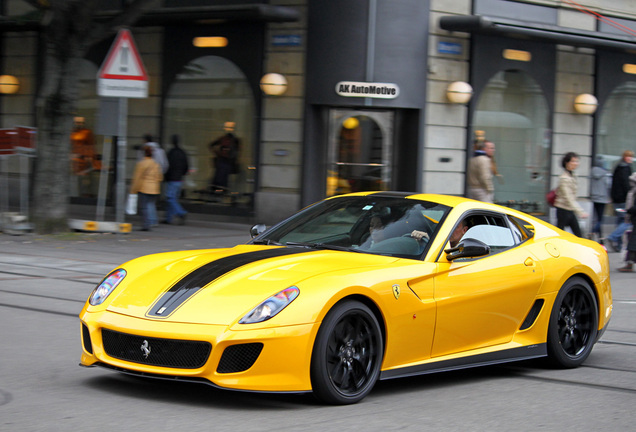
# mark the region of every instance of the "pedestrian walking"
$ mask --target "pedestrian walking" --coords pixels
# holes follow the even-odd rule
[[[624,151],[621,159],[614,170],[612,180],[611,197],[617,216],[616,224],[619,225],[624,221],[624,213],[617,211],[625,208],[626,197],[630,189],[629,182],[629,178],[632,173],[631,163],[633,162],[634,152],[630,150]]]
[[[171,137],[172,149],[167,153],[168,164],[169,166],[165,176],[166,187],[165,188],[166,207],[165,218],[161,223],[171,224],[175,216],[179,219],[179,225],[184,225],[187,212],[179,202],[182,186],[183,177],[189,172],[189,165],[187,156],[185,152],[180,146],[178,134]]]
[[[625,265],[617,270],[624,272],[633,272],[633,267],[636,260],[636,235],[634,232],[633,227],[636,226],[636,173],[634,173],[629,176],[630,190],[626,196],[625,209],[626,213],[625,218],[629,220],[632,226],[632,230],[626,245]]]
[[[163,148],[156,142],[151,134],[144,134],[144,144],[140,147],[135,147],[138,151],[137,156],[137,160],[140,161],[145,157],[144,148],[149,146],[152,150],[152,158],[158,163],[161,168],[161,172],[165,174],[169,166],[166,154]],[[156,205],[147,208],[149,216],[151,222],[151,226],[155,226],[158,225],[158,218],[156,210]],[[161,194],[160,190],[159,194]]]
[[[136,164],[130,189],[130,194],[138,194],[139,203],[139,207],[142,219],[142,231],[149,231],[153,225],[151,214],[152,209],[156,215],[156,202],[160,192],[160,185],[163,179],[163,176],[160,165],[153,159],[153,149],[149,146],[144,146],[144,158]]]
[[[603,238],[602,231],[602,225],[606,204],[611,201],[609,195],[611,184],[611,176],[609,172],[604,166],[605,159],[599,154],[595,159],[594,166],[591,171],[590,176],[590,198],[593,203],[593,215],[592,228],[590,233],[591,237],[597,241]]]
[[[579,205],[577,201],[578,185],[577,177],[574,171],[578,168],[579,162],[579,158],[577,154],[573,152],[567,152],[562,159],[562,166],[565,170],[559,178],[559,182],[556,191],[556,197],[554,205],[557,212],[557,227],[561,229],[568,227],[572,230],[573,234],[579,237],[583,236],[578,222],[578,218],[587,218],[587,215]]]
[[[468,165],[467,176],[468,189],[467,194],[469,198],[475,199],[480,201],[493,203],[494,197],[493,172],[493,165],[492,158],[495,152],[495,144],[490,141],[484,141],[478,140],[476,143],[476,150]]]

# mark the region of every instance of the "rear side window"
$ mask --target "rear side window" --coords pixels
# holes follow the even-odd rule
[[[522,243],[529,239],[533,237],[534,233],[534,228],[531,224],[513,216],[508,216],[515,241],[517,244]]]

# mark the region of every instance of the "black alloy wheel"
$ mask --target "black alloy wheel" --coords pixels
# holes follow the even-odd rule
[[[548,333],[548,354],[550,362],[558,367],[571,368],[581,365],[589,355],[596,340],[598,328],[598,309],[595,297],[588,283],[580,277],[575,277],[568,280],[561,289],[555,301],[551,315]]]
[[[336,305],[327,315],[320,328],[313,348],[311,367],[311,379],[314,395],[322,402],[333,404],[350,404],[358,402],[370,392],[378,378],[383,355],[383,342],[381,330],[376,318],[369,308],[362,303],[348,300]]]

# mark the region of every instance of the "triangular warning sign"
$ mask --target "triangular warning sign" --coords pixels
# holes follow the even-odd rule
[[[130,31],[126,29],[121,29],[118,34],[117,37],[111,47],[107,56],[98,73],[98,79],[104,79],[129,80],[148,81],[148,76]]]

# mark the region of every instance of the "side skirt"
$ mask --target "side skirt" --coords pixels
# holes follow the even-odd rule
[[[389,370],[381,371],[380,380],[384,380],[426,374],[450,371],[468,368],[492,365],[503,363],[527,360],[547,356],[547,345],[544,343],[534,345],[493,352],[465,357],[439,361],[430,361],[424,364]]]

